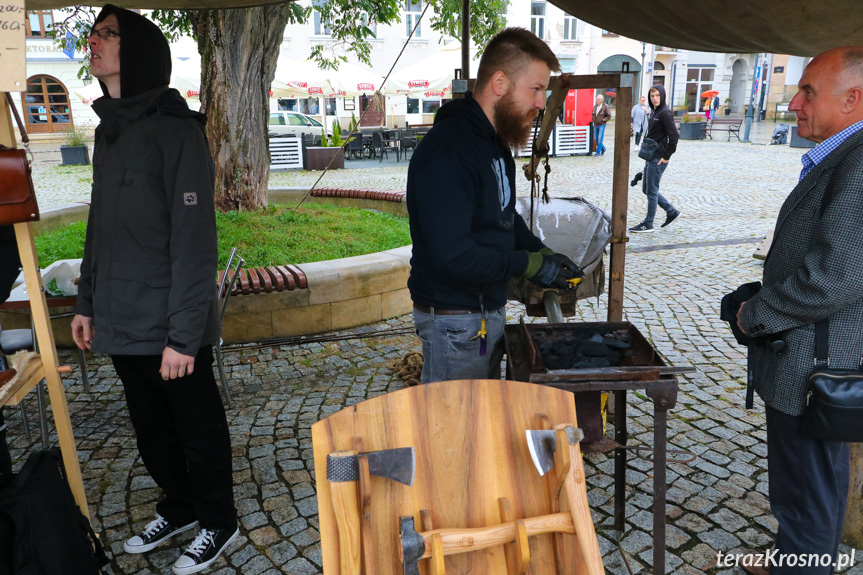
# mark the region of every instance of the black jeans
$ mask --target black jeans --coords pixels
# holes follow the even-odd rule
[[[164,492],[164,497],[157,505],[157,512],[173,524],[184,525],[198,520],[201,528],[234,530],[237,524],[234,504],[231,448],[225,412],[212,369],[213,356],[211,346],[199,349],[192,374],[175,380],[163,381],[159,372],[162,356],[112,356],[115,369],[124,386],[129,412],[137,437],[138,450],[149,473]]]
[[[7,436],[5,419],[4,418],[3,408],[0,406],[0,483],[1,485],[5,478],[11,477],[12,469],[12,465],[11,456],[8,447],[6,438]]]
[[[776,546],[778,553],[786,556],[806,554],[831,555],[835,562],[842,533],[849,483],[849,444],[817,440],[801,434],[802,416],[790,416],[767,406],[766,411],[768,460],[769,496],[771,509],[778,523]],[[832,566],[805,566],[771,566],[770,575],[826,575],[834,572]]]

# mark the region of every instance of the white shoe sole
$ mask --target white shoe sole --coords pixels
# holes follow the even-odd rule
[[[650,228],[652,229],[638,230],[629,230],[630,232],[635,233],[647,233],[654,232],[655,230],[655,228]]]
[[[195,522],[189,524],[181,527],[159,540],[146,545],[134,546],[129,545],[128,540],[124,543],[123,548],[126,553],[131,554],[139,554],[147,552],[157,547],[164,542],[174,536],[185,531],[195,528],[198,524],[196,520]]]
[[[176,575],[187,575],[199,572],[206,569],[220,557],[225,550],[239,535],[239,528],[237,528],[233,534],[219,550],[217,554],[209,561],[199,564],[187,567],[177,567],[176,564],[172,566],[172,572]]]

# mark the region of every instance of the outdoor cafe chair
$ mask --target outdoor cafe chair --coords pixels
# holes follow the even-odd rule
[[[346,150],[348,152],[348,156],[356,158],[358,154],[361,159],[362,159],[364,155],[364,148],[363,139],[360,134],[355,134],[348,142]]]
[[[219,303],[218,315],[219,323],[219,339],[214,348],[218,370],[223,390],[228,408],[233,408],[233,403],[225,374],[221,349],[223,342],[221,335],[223,320],[230,296],[239,278],[241,270],[246,263],[244,259],[237,254],[237,247],[232,248],[225,268],[225,272],[220,279],[217,289],[217,295]]]
[[[417,138],[414,130],[405,129],[399,132],[399,154],[404,153],[405,160],[406,159],[408,148],[413,153],[417,145]]]
[[[380,151],[380,162],[382,162],[384,154],[387,154],[387,159],[388,157],[387,150],[392,150],[397,152],[397,162],[399,151],[398,147],[392,144],[387,140],[382,132],[375,132],[372,134],[373,142],[373,149],[376,153]]]

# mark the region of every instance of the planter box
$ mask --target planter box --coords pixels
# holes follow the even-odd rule
[[[335,156],[335,159],[330,166],[330,169],[344,169],[344,154],[340,147],[306,147],[306,170],[324,170]]]
[[[90,164],[89,153],[88,147],[85,145],[80,146],[61,146],[60,149],[62,161],[62,165],[86,165]]]
[[[686,122],[680,124],[679,135],[680,139],[693,140],[700,140],[705,139],[706,135],[705,132],[706,126],[706,122],[693,122],[685,123]]]

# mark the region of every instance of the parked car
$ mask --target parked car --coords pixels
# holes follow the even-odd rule
[[[277,111],[270,113],[268,129],[268,137],[301,136],[304,134],[310,134],[314,136],[316,143],[320,143],[323,124],[313,118],[298,112],[288,111]],[[332,138],[332,130],[327,131],[328,138]]]

